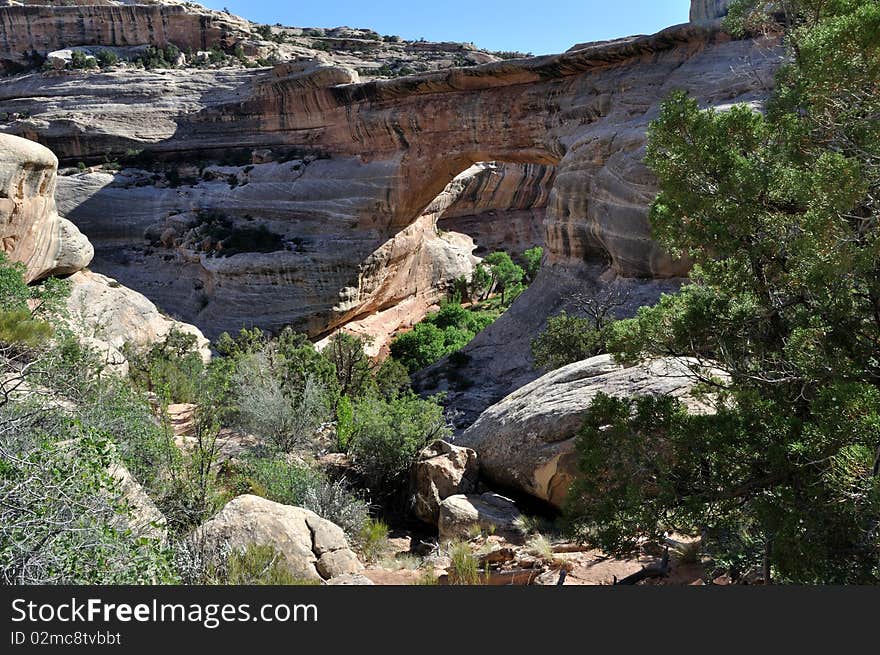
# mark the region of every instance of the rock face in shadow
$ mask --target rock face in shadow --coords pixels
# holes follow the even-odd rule
[[[87,238],[71,223],[58,215],[54,198],[56,184],[57,160],[54,154],[43,146],[21,138],[0,134],[0,247],[12,261],[24,263],[26,270],[26,278],[29,282],[53,275],[62,275],[72,273],[87,266],[93,257],[93,249]]]
[[[644,395],[668,395],[679,397],[691,411],[707,411],[706,407],[688,395],[696,381],[684,362],[672,359],[662,359],[636,366],[624,367],[614,363],[610,355],[600,355],[550,372],[491,406],[456,440],[456,444],[474,449],[479,455],[481,473],[494,483],[526,493],[559,507],[563,505],[569,487],[576,473],[575,438],[593,398],[600,392],[617,397]]]

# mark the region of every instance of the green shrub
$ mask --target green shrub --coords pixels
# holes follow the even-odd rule
[[[307,465],[291,462],[283,457],[263,458],[254,457],[247,460],[239,474],[249,484],[240,491],[254,493],[273,501],[287,505],[303,507],[340,526],[352,540],[358,540],[363,527],[369,522],[369,505],[348,488],[344,480],[330,480],[319,471]]]
[[[225,563],[225,574],[224,579],[218,580],[218,584],[231,585],[301,585],[318,584],[318,582],[300,579],[293,575],[285,563],[285,557],[270,544],[261,545],[251,544],[244,550],[233,550],[229,555]]]
[[[590,319],[573,316],[569,316],[565,311],[549,319],[546,330],[532,341],[531,347],[536,367],[552,370],[596,355],[605,351],[608,332],[597,330]]]
[[[286,563],[286,558],[270,544],[251,544],[244,549],[225,546],[217,547],[190,537],[174,544],[173,550],[175,570],[182,584],[193,585],[311,585],[320,584],[317,580],[299,579],[291,572]]]
[[[124,348],[124,352],[129,362],[131,379],[137,387],[156,394],[170,402],[189,403],[195,402],[198,396],[200,382],[205,366],[197,348],[198,344],[196,336],[173,328],[162,341],[156,343],[148,349],[138,349],[129,345]]]
[[[411,373],[428,366],[441,359],[447,354],[461,348],[470,340],[467,335],[457,331],[448,333],[429,322],[421,322],[410,331],[395,338],[391,345],[392,356],[406,366]]]
[[[16,408],[5,406],[0,413],[0,424],[15,420],[18,430],[15,439],[3,441],[4,458],[0,468],[0,581],[5,584],[155,584],[173,581],[170,565],[158,541],[135,532],[132,527],[130,509],[117,483],[107,471],[114,458],[112,446],[102,434],[62,422],[55,422],[51,439],[44,434],[45,425],[33,424],[35,406]],[[62,447],[55,439],[64,439]]]
[[[439,311],[429,315],[412,330],[397,337],[391,344],[391,355],[411,372],[424,368],[467,345],[476,334],[492,322],[497,316],[491,313],[466,309],[458,303],[450,302],[442,305]]]
[[[362,396],[372,389],[373,381],[371,373],[372,365],[364,350],[366,343],[363,338],[344,332],[338,332],[331,337],[322,354],[333,366],[336,376],[340,394],[349,396],[353,398]]]
[[[402,393],[409,391],[411,387],[411,381],[407,369],[403,364],[392,357],[387,357],[380,366],[375,375],[375,383],[377,392],[382,396],[386,398],[392,398]]]
[[[353,429],[353,423],[354,413],[352,401],[348,396],[342,396],[337,404],[336,413],[336,447],[339,452],[345,452],[347,451]]]
[[[145,51],[134,59],[134,63],[148,70],[159,68],[172,68],[176,66],[176,62],[180,55],[180,50],[175,44],[169,44],[163,47],[148,46]]]
[[[287,505],[302,506],[308,489],[318,484],[321,478],[320,473],[307,465],[291,462],[283,457],[271,457],[267,458],[251,457],[244,463],[239,474],[256,483],[254,489],[260,490],[260,495],[270,500]]]
[[[35,347],[44,342],[55,333],[53,326],[47,319],[64,310],[64,302],[69,295],[70,289],[69,282],[54,279],[50,279],[39,285],[29,286],[25,280],[25,268],[23,264],[10,262],[5,253],[0,252],[0,350],[4,357],[13,357],[15,352]]]
[[[401,490],[404,485],[406,475],[420,452],[427,444],[450,434],[443,413],[443,408],[433,400],[424,400],[412,394],[405,394],[388,400],[370,397],[355,402],[352,434],[349,445],[349,452],[355,466],[364,477],[371,492],[376,495],[391,496]]]
[[[506,296],[509,292],[522,282],[525,272],[519,265],[515,264],[509,254],[500,250],[499,252],[494,252],[484,258],[483,263],[489,266],[492,279],[492,283],[491,287],[501,291],[502,304],[505,302]]]
[[[481,580],[478,561],[467,542],[456,541],[450,544],[449,549],[449,555],[451,563],[448,572],[448,583],[454,585],[479,585]]]
[[[129,472],[153,495],[159,494],[169,471],[182,465],[181,452],[174,442],[170,429],[166,430],[156,423],[151,407],[142,394],[133,389],[125,381],[108,376],[79,396],[81,401],[78,419],[84,427],[102,431],[113,441],[122,460]]]
[[[233,378],[235,408],[237,412],[237,424],[244,430],[265,438],[278,450],[288,452],[308,444],[314,437],[319,426],[331,416],[331,397],[319,380],[309,376],[296,385],[287,384],[279,374],[279,366],[273,361],[277,355],[276,348],[268,347],[262,351],[243,357],[238,363]]]
[[[356,542],[359,551],[367,562],[376,562],[388,547],[388,526],[383,521],[371,519],[364,523],[358,536]]]
[[[536,278],[541,266],[544,250],[541,246],[537,246],[526,250],[523,254],[523,258],[526,263],[525,271],[527,279],[531,282]]]
[[[81,70],[94,69],[98,65],[94,57],[91,56],[82,51],[74,50],[71,54],[71,59],[67,66],[73,70]]]
[[[118,63],[119,59],[115,52],[110,50],[100,50],[96,56],[97,64],[103,69],[111,68]]]

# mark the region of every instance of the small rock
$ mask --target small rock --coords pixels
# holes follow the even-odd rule
[[[319,573],[326,579],[331,579],[342,575],[358,573],[363,570],[363,566],[356,556],[351,550],[345,548],[343,549],[326,552],[318,559],[316,566]]]
[[[517,539],[521,538],[521,532],[515,524],[521,514],[512,500],[496,494],[487,493],[480,495],[469,495],[459,494],[448,497],[440,504],[438,525],[440,540],[470,537],[469,532],[476,526],[489,533],[496,533]]]
[[[326,584],[330,585],[347,586],[373,586],[375,583],[364,575],[354,573],[356,574],[345,574],[334,577],[327,581]]]

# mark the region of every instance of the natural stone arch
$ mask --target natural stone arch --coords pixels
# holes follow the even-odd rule
[[[735,41],[712,25],[685,25],[655,35],[582,46],[563,54],[360,84],[354,72],[320,62],[289,62],[271,70],[192,74],[179,106],[193,108],[178,115],[156,112],[153,102],[129,103],[108,95],[100,75],[84,77],[75,107],[58,100],[25,126],[29,137],[51,144],[68,164],[144,147],[161,160],[184,163],[221,156],[233,149],[277,161],[308,158],[312,163],[294,173],[281,165],[277,177],[213,194],[206,188],[185,191],[145,189],[147,202],[131,201],[143,191],[65,179],[60,199],[65,212],[91,235],[108,234],[105,249],[115,251],[127,234],[119,234],[117,217],[122,206],[132,239],[166,230],[146,208],[161,207],[164,217],[219,203],[222,211],[254,215],[270,202],[273,227],[312,239],[303,252],[260,253],[199,262],[197,256],[187,260],[185,270],[166,263],[166,251],[105,271],[145,293],[167,309],[215,334],[247,324],[276,329],[288,323],[315,336],[396,298],[380,292],[385,261],[398,268],[428,244],[414,227],[431,201],[455,175],[475,161],[559,162],[544,222],[548,268],[559,274],[608,261],[612,274],[653,278],[683,273],[650,240],[646,210],[657,189],[642,162],[646,128],[665,97],[677,88],[688,90],[705,106],[724,106],[737,101],[761,102],[780,58],[773,41]],[[157,85],[157,76],[146,71],[131,74],[147,95]],[[84,129],[80,122],[95,113],[106,117],[107,128]],[[147,144],[130,140],[143,124],[156,125]],[[8,96],[29,91],[14,81],[4,87]],[[59,98],[64,89],[44,88],[46,97]],[[188,282],[196,274],[201,289]],[[208,307],[198,301],[207,294]]]

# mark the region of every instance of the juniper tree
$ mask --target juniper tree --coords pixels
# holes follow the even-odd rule
[[[615,326],[609,343],[622,361],[660,355],[690,356],[724,370],[730,379],[701,375],[703,385],[714,392],[718,412],[707,416],[689,416],[677,401],[666,398],[617,400],[602,396],[592,406],[577,444],[581,476],[570,491],[568,516],[592,540],[615,553],[630,550],[638,537],[657,537],[665,530],[701,531],[715,560],[741,570],[763,564],[765,577],[802,582],[869,582],[880,576],[880,231],[880,3],[873,0],[802,0],[776,3],[751,1],[734,5],[732,30],[784,29],[788,56],[777,77],[775,90],[763,114],[748,106],[706,111],[684,93],[674,93],[650,127],[647,160],[662,189],[649,213],[656,238],[673,253],[695,261],[690,284]]]

